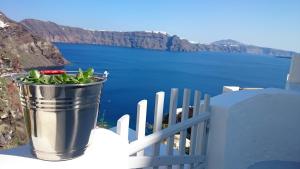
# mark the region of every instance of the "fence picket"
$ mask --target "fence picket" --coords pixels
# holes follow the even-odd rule
[[[190,97],[190,93],[191,93],[190,89],[184,89],[183,103],[181,117],[181,122],[184,122],[187,118],[188,120],[189,111]],[[180,155],[185,155],[186,142],[187,130],[184,130],[180,132],[180,138],[179,147],[179,151]],[[184,164],[180,164],[180,169],[182,169],[184,168]]]
[[[191,137],[190,141],[191,140],[190,144],[189,155],[194,156],[195,154],[196,145],[197,141],[197,137],[198,125],[194,125],[191,130]],[[194,94],[194,100],[193,113],[192,118],[198,116],[200,111],[201,97],[201,92],[197,90],[196,90]],[[190,168],[194,168],[194,163],[191,163]]]
[[[204,120],[204,129],[201,148],[201,153],[199,154],[203,155],[206,155],[207,145],[208,133],[209,127],[208,129],[209,121],[210,120],[206,120],[205,122]],[[205,112],[209,112],[210,110],[210,97],[207,93],[205,96],[204,102],[204,106],[203,111]]]
[[[205,156],[206,154],[207,147],[208,135],[208,131],[209,119],[208,119],[198,125],[197,146],[196,152],[197,156],[199,154]],[[210,110],[210,96],[206,94],[205,94],[204,98],[204,102],[202,106],[201,104],[201,112],[209,112]],[[202,169],[204,168],[199,168]]]
[[[137,117],[136,130],[136,134],[137,140],[138,140],[144,137],[145,135],[146,121],[147,105],[147,100],[143,100],[139,102],[138,101],[137,113]],[[144,155],[144,151],[143,150],[138,152],[137,151],[137,156],[142,156]]]
[[[130,116],[127,114],[125,115],[123,115],[117,122],[117,131],[116,129],[117,134],[121,135],[120,136],[128,141],[128,137],[129,123]]]
[[[162,126],[163,112],[164,105],[164,101],[165,93],[163,92],[158,92],[157,94],[156,92],[155,109],[154,114],[154,118],[153,133],[161,130]],[[155,144],[154,143],[153,150],[153,156],[159,156],[160,152],[160,142],[159,142]],[[153,169],[158,169],[157,165],[156,167],[153,167]]]
[[[170,101],[169,110],[169,115],[168,128],[175,124],[176,122],[176,114],[178,98],[178,89],[176,88],[172,88],[171,91]],[[174,136],[170,136],[167,141],[167,155],[173,155],[174,138]],[[169,169],[172,168],[172,165],[170,165],[166,167]]]

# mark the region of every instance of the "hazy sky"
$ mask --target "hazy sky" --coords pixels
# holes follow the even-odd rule
[[[13,19],[19,21],[25,18],[32,18],[53,21],[59,24],[79,27],[91,29],[124,31],[153,30],[165,31],[171,34],[176,34],[191,41],[203,43],[209,43],[217,40],[230,38],[244,43],[276,48],[296,51],[300,52],[300,0],[205,0],[113,0],[0,0],[0,10]]]

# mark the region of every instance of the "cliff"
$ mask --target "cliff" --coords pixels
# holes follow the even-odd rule
[[[34,34],[38,35],[49,41],[54,42],[77,43],[97,44],[102,45],[126,47],[135,48],[139,48],[160,50],[171,51],[190,52],[205,51],[222,52],[235,53],[247,53],[257,55],[265,55],[286,57],[290,57],[296,53],[294,52],[269,48],[262,47],[251,45],[247,45],[230,39],[226,40],[217,41],[210,44],[199,44],[192,43],[175,35],[170,35],[166,33],[162,32],[137,31],[133,32],[102,31],[97,31],[87,30],[80,28],[59,25],[53,22],[49,22],[31,19],[26,19],[20,22],[29,30]]]
[[[2,13],[0,11],[0,64],[6,61],[3,60],[10,60],[15,63],[13,65],[16,69],[19,65],[20,68],[44,67],[53,66],[60,66],[64,65],[68,63],[62,56],[58,49],[50,42],[45,40],[39,36],[33,34],[29,31],[23,25],[12,20],[8,18]]]
[[[225,40],[222,40],[211,43],[211,45],[213,45],[223,47],[223,50],[230,52],[239,53],[245,53],[257,55],[267,55],[272,56],[287,57],[291,57],[298,54],[296,52],[283,50],[270,48],[265,47],[261,47],[253,45],[249,45],[239,42],[229,39]]]

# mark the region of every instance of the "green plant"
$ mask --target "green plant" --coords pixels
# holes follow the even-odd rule
[[[77,74],[76,75],[68,74],[63,71],[59,71],[60,74],[50,74],[56,71],[50,71],[52,70],[46,71],[30,70],[26,76],[20,79],[23,82],[29,84],[84,84],[94,82],[95,80],[93,76],[94,72],[94,69],[92,68],[87,69],[86,71],[81,71],[83,70],[79,68],[79,70]]]

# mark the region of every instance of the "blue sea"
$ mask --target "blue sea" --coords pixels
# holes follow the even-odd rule
[[[288,59],[266,56],[260,56],[244,54],[236,54],[209,52],[191,52],[193,53],[159,51],[151,50],[127,48],[80,44],[71,44],[55,43],[62,53],[72,64],[65,67],[68,70],[76,70],[79,68],[86,69],[91,66],[98,72],[103,72],[107,69],[110,74],[108,80],[105,84],[102,93],[99,118],[104,118],[112,127],[123,114],[130,114],[130,126],[135,129],[136,111],[136,107],[138,102],[143,99],[148,99],[148,109],[147,122],[153,123],[153,114],[155,93],[159,91],[166,91],[165,108],[165,112],[168,111],[170,88],[180,88],[180,97],[182,97],[183,88],[198,89],[213,96],[220,94],[224,85],[235,85],[243,87],[270,87],[283,88],[289,68],[290,60]],[[179,106],[183,103],[180,99]]]

